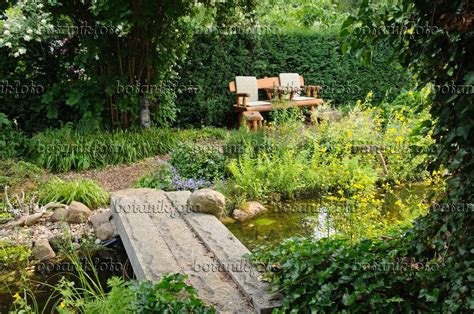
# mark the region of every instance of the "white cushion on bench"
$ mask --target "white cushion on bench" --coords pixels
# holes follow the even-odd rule
[[[247,93],[251,96],[246,99],[249,101],[258,101],[258,88],[257,81],[256,77],[250,76],[237,76],[235,80],[236,86],[236,92],[239,93]],[[239,103],[240,106],[243,103]]]
[[[312,97],[300,96],[295,96],[293,99],[293,101],[300,101],[309,100],[313,100],[316,98]]]
[[[271,103],[266,101],[251,101],[247,102],[247,107],[257,106],[270,105],[271,105]]]
[[[280,75],[279,73],[280,86],[287,87],[291,87],[295,88],[300,87],[300,78],[298,73],[281,73]]]

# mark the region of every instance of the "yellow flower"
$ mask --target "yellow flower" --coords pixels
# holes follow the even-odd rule
[[[319,150],[323,153],[325,153],[327,150],[327,148],[325,147],[323,147]]]
[[[373,93],[374,92],[370,91],[369,92],[367,95],[368,98],[372,98],[373,97]]]
[[[346,133],[346,134],[348,137],[352,137],[353,133],[351,130],[348,130]]]
[[[65,305],[66,305],[64,300],[59,304],[59,308],[61,308],[61,309],[65,307]]]
[[[403,141],[403,137],[401,136],[397,136],[395,139],[396,142],[398,143],[402,143]]]
[[[362,102],[359,98],[359,100],[357,100],[356,105],[359,106],[360,106]]]
[[[15,301],[18,301],[22,299],[18,292],[12,297],[15,298]]]
[[[406,30],[405,33],[411,35],[413,35],[414,31],[414,27],[411,28]]]

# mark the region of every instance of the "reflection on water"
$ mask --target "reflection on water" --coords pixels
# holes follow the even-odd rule
[[[296,236],[310,236],[317,239],[328,237],[337,233],[347,235],[348,224],[358,224],[358,219],[357,212],[334,206],[328,206],[322,203],[320,199],[301,199],[299,200],[267,205],[268,211],[260,216],[251,220],[243,222],[236,222],[227,226],[234,235],[245,245],[251,250],[261,245],[277,244],[288,238]],[[415,195],[421,200],[426,200],[429,193],[430,187],[423,184],[409,184],[411,185],[401,186],[388,195],[380,194],[380,198],[384,198],[383,215],[387,222],[394,221],[404,216],[395,204],[399,200],[404,201]],[[358,228],[354,228],[350,230],[355,230]]]

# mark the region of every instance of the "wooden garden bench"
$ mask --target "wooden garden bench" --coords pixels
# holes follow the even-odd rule
[[[304,86],[304,77],[294,73],[283,73],[278,77],[273,77],[258,79],[251,76],[237,76],[235,80],[229,83],[229,89],[232,93],[236,93],[237,100],[233,107],[238,114],[238,125],[241,125],[243,113],[248,111],[259,112],[270,111],[283,108],[292,107],[310,107],[310,111],[314,111],[316,106],[323,104],[323,100],[318,98],[318,91],[322,88],[318,86]],[[266,100],[259,100],[259,90],[264,90]],[[299,96],[304,91],[306,96]]]

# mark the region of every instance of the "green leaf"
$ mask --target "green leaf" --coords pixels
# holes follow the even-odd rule
[[[355,293],[349,294],[345,293],[342,298],[342,302],[345,306],[349,306],[353,304],[356,298],[356,297]]]

